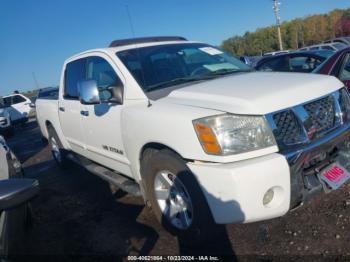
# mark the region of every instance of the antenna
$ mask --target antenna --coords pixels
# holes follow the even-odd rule
[[[129,22],[131,31],[133,38],[136,38],[135,33],[134,27],[133,24],[128,5],[126,5],[126,10],[128,17]],[[145,80],[143,67],[141,63],[141,59],[140,50],[137,48],[136,47],[138,57],[141,65],[141,73],[143,81],[145,84]],[[148,103],[147,107],[151,107],[152,105],[150,99],[148,99]],[[137,45],[137,43],[134,44]]]
[[[37,89],[39,89],[39,85],[35,74],[36,73],[32,72],[33,79],[35,83]]]
[[[283,48],[283,45],[281,31],[280,25],[281,23],[281,19],[279,15],[279,11],[280,11],[279,7],[280,3],[279,4],[278,0],[273,0],[273,8],[275,16],[277,29],[279,44],[280,49],[282,52]]]
[[[126,8],[127,13],[130,26],[130,27],[132,33],[132,35],[135,39],[135,33],[132,20],[131,17],[128,5],[125,6]]]

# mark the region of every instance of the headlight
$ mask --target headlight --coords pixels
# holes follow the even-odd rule
[[[193,122],[196,132],[203,148],[206,153],[216,155],[227,155],[238,154],[268,147],[276,145],[274,137],[264,117],[260,116],[247,116],[239,115],[225,114],[223,115],[213,116],[195,120]]]

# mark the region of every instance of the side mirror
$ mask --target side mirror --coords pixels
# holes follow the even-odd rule
[[[97,86],[97,82],[94,80],[86,80],[88,81],[83,81],[78,83],[78,88],[80,103],[86,105],[90,105],[99,104],[101,103],[99,95],[99,91]]]
[[[39,190],[39,184],[37,180],[31,179],[10,179],[6,180],[0,180],[0,211],[2,211],[10,209],[20,205],[28,201],[38,194]]]
[[[123,98],[124,90],[123,86],[119,85],[121,86],[114,86],[108,87],[108,91],[109,91],[111,95],[111,99],[110,97],[109,102],[120,104],[123,104]]]
[[[31,103],[29,104],[30,108],[35,108],[36,107],[35,103]]]

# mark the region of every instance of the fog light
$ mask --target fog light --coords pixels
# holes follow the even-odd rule
[[[265,194],[263,198],[263,203],[265,206],[269,204],[273,199],[274,195],[274,191],[273,189],[269,189]]]

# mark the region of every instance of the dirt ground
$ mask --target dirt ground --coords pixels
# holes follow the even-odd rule
[[[82,168],[73,164],[69,169],[63,170],[57,167],[47,146],[42,142],[36,122],[32,122],[18,129],[16,135],[9,140],[9,144],[22,162],[26,176],[40,180],[41,194],[31,202],[34,216],[32,229],[28,233],[28,237],[19,248],[23,261],[37,261],[41,258],[46,261],[118,261],[130,255],[206,255],[225,256],[226,260],[291,260],[299,259],[304,260],[347,260],[339,256],[350,256],[350,184],[334,192],[320,195],[299,209],[283,217],[267,221],[242,225],[228,225],[220,238],[213,243],[189,248],[182,245],[180,240],[166,232],[157,222],[151,210],[144,206],[141,198],[126,195],[120,191],[112,193],[108,184],[99,178],[89,173]]]

